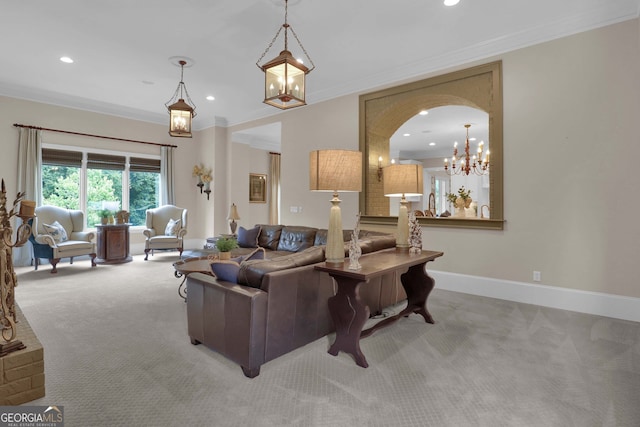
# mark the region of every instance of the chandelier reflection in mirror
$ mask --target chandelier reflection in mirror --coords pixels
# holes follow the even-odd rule
[[[306,105],[305,95],[306,91],[305,82],[306,75],[313,70],[315,66],[292,27],[287,23],[288,7],[288,0],[285,0],[285,21],[276,34],[256,64],[265,74],[265,97],[263,102],[281,109],[287,109]],[[262,65],[259,64],[275,42],[284,28],[284,50],[275,58]],[[295,58],[288,49],[288,34],[290,30],[299,46],[311,65],[311,69],[304,65],[301,60]]]
[[[470,124],[465,124],[466,132],[466,138],[465,142],[464,153],[459,156],[458,154],[457,141],[454,145],[453,155],[451,159],[451,164],[449,167],[449,159],[445,158],[444,161],[444,170],[450,175],[468,175],[472,173],[476,175],[483,175],[489,172],[490,160],[490,152],[487,148],[486,154],[483,153],[484,145],[483,141],[479,142],[476,154],[470,155],[469,132]]]
[[[187,63],[185,59],[180,59],[176,65],[181,66],[181,79],[172,97],[165,105],[170,115],[170,127],[169,134],[173,137],[192,137],[192,118],[196,116],[195,105],[189,96],[187,89],[183,81],[183,74],[184,68]],[[185,102],[185,97],[188,102]]]

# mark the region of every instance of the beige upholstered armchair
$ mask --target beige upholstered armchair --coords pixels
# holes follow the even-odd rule
[[[84,231],[84,213],[79,210],[70,210],[54,206],[40,206],[35,209],[36,216],[32,221],[32,233],[30,240],[33,246],[33,254],[36,271],[40,258],[47,258],[53,267],[50,273],[57,273],[57,265],[61,258],[70,258],[70,263],[73,263],[73,257],[87,255],[91,257],[92,268],[96,266],[95,260],[96,256],[95,243],[92,242],[96,234]]]
[[[157,208],[146,210],[146,228],[143,232],[146,237],[145,246],[145,261],[148,260],[148,252],[157,249],[177,249],[181,257],[183,250],[183,238],[187,232],[187,210],[173,205],[165,205]]]

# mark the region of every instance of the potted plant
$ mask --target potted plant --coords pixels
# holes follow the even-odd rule
[[[103,209],[98,212],[99,217],[100,215],[101,220],[101,224],[104,225],[108,224],[108,220],[111,215],[112,215],[111,211],[107,209]]]
[[[226,237],[221,237],[217,239],[215,245],[219,252],[219,256],[221,260],[226,259],[230,259],[230,251],[238,247],[237,239]]]

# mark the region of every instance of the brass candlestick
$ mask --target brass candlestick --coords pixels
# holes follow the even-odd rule
[[[17,284],[17,277],[13,268],[12,255],[13,248],[23,246],[27,241],[31,232],[31,226],[25,222],[34,215],[19,214],[17,210],[18,205],[24,197],[24,193],[18,192],[10,212],[6,208],[6,190],[4,179],[2,179],[0,194],[0,315],[1,336],[5,342],[0,344],[0,357],[17,350],[25,348],[21,341],[16,339],[16,320],[14,288]],[[22,218],[23,222],[18,228],[15,243],[13,239],[13,232],[10,219],[15,216]]]

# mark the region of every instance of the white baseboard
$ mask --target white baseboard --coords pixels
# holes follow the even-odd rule
[[[436,289],[441,289],[488,297],[542,306],[632,321],[640,323],[640,298],[629,297],[557,287],[518,282],[429,270],[428,274],[436,280]]]

